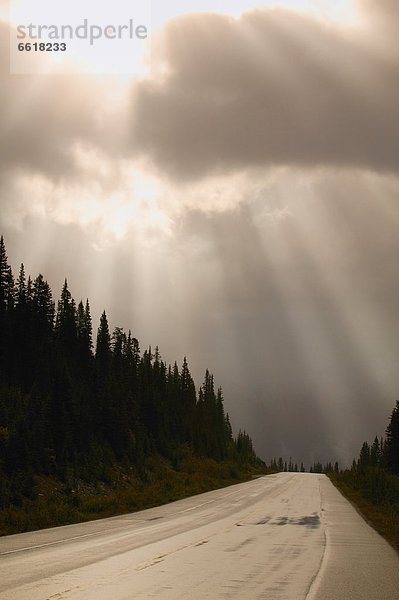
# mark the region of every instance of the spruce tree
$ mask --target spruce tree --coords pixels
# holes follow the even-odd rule
[[[56,337],[61,345],[67,359],[72,358],[73,355],[76,348],[77,332],[77,314],[75,301],[74,301],[68,288],[67,278],[65,280],[58,303],[55,327]]]
[[[0,315],[7,311],[11,311],[14,305],[14,281],[11,267],[8,263],[8,259],[4,239],[1,235],[0,242]]]
[[[95,354],[96,362],[100,367],[104,367],[108,368],[110,362],[111,356],[111,339],[107,317],[104,310],[101,316],[99,328],[97,334],[96,345],[96,349]]]
[[[1,236],[0,241],[0,381],[11,383],[10,376],[10,371],[12,367],[14,350],[13,347],[14,341],[12,333],[12,320],[13,318],[12,311],[14,303],[14,282],[11,267],[8,263],[8,259],[3,236]]]
[[[397,401],[395,407],[392,412],[390,420],[386,430],[386,448],[385,446],[386,463],[389,470],[394,474],[399,475],[399,401]]]
[[[29,292],[29,280],[28,285],[27,295],[32,297],[32,308],[35,316],[36,330],[36,336],[38,340],[48,339],[53,330],[55,314],[55,305],[52,297],[52,293],[48,282],[44,280],[43,275],[39,274],[35,279],[31,285],[32,293]]]

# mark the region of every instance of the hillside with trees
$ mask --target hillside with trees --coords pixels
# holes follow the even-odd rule
[[[215,387],[213,375],[207,370],[201,387],[197,391],[185,357],[181,366],[167,365],[163,360],[158,348],[141,351],[138,341],[131,332],[117,327],[111,332],[106,314],[102,314],[97,332],[94,337],[89,301],[75,303],[65,279],[59,300],[55,302],[50,286],[41,274],[32,279],[21,266],[16,280],[9,264],[3,236],[0,242],[0,512],[0,533],[29,529],[136,509],[249,477],[250,470],[262,468],[262,462],[257,458],[248,434],[241,431],[234,437],[221,390]]]

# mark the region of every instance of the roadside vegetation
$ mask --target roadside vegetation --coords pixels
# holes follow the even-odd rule
[[[369,523],[399,551],[399,402],[397,402],[390,419],[386,432],[386,439],[375,438],[372,444],[364,442],[358,460],[354,460],[351,468],[343,471],[330,473],[331,480],[354,505]]]
[[[31,497],[23,497],[21,502],[0,510],[0,535],[5,535],[103,518],[132,512],[160,505],[190,496],[252,479],[269,471],[263,467],[226,461],[218,463],[212,459],[195,456],[189,447],[182,447],[176,457],[175,465],[159,456],[153,456],[146,459],[141,476],[137,476],[132,467],[110,466],[107,470],[106,477],[93,483],[82,480],[71,475],[64,481],[43,475],[34,476],[31,491]]]

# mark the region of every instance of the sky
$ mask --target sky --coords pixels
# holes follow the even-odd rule
[[[0,1],[0,228],[15,272],[22,261],[32,277],[43,272],[57,297],[66,275],[75,300],[89,298],[95,323],[105,308],[111,325],[131,329],[143,348],[158,345],[164,360],[181,364],[185,354],[198,386],[208,366],[221,386],[234,429],[245,428],[252,437],[258,454],[266,460],[279,455],[309,464],[312,460],[352,462],[362,442],[383,434],[399,391],[399,280],[397,270],[399,251],[399,56],[397,52],[398,3],[392,0],[265,2],[234,0],[152,2],[152,28],[141,73],[87,75],[84,62],[71,75],[10,75],[8,2]],[[100,72],[104,56],[95,57]]]

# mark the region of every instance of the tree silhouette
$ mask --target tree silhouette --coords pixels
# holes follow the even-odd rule
[[[126,335],[122,328],[116,327],[111,335],[105,310],[101,316],[93,353],[92,324],[89,301],[75,303],[65,278],[56,310],[50,287],[41,274],[31,280],[22,264],[15,285],[2,236],[0,242],[0,490],[2,507],[22,501],[25,496],[33,493],[34,485],[33,475],[44,474],[64,479],[73,475],[90,481],[107,477],[107,470],[114,464],[129,465],[140,473],[147,457],[158,455],[173,461],[182,448],[217,461],[228,459],[244,465],[258,463],[249,435],[241,430],[234,440],[229,417],[225,413],[222,389],[215,390],[213,375],[207,369],[203,384],[197,392],[185,357],[180,370],[176,362],[170,367],[163,361],[158,347],[152,352],[151,347],[141,354],[138,340],[130,332]]]
[[[391,415],[390,421],[386,430],[386,446],[385,448],[386,464],[389,470],[394,474],[399,475],[399,401],[397,401]]]

